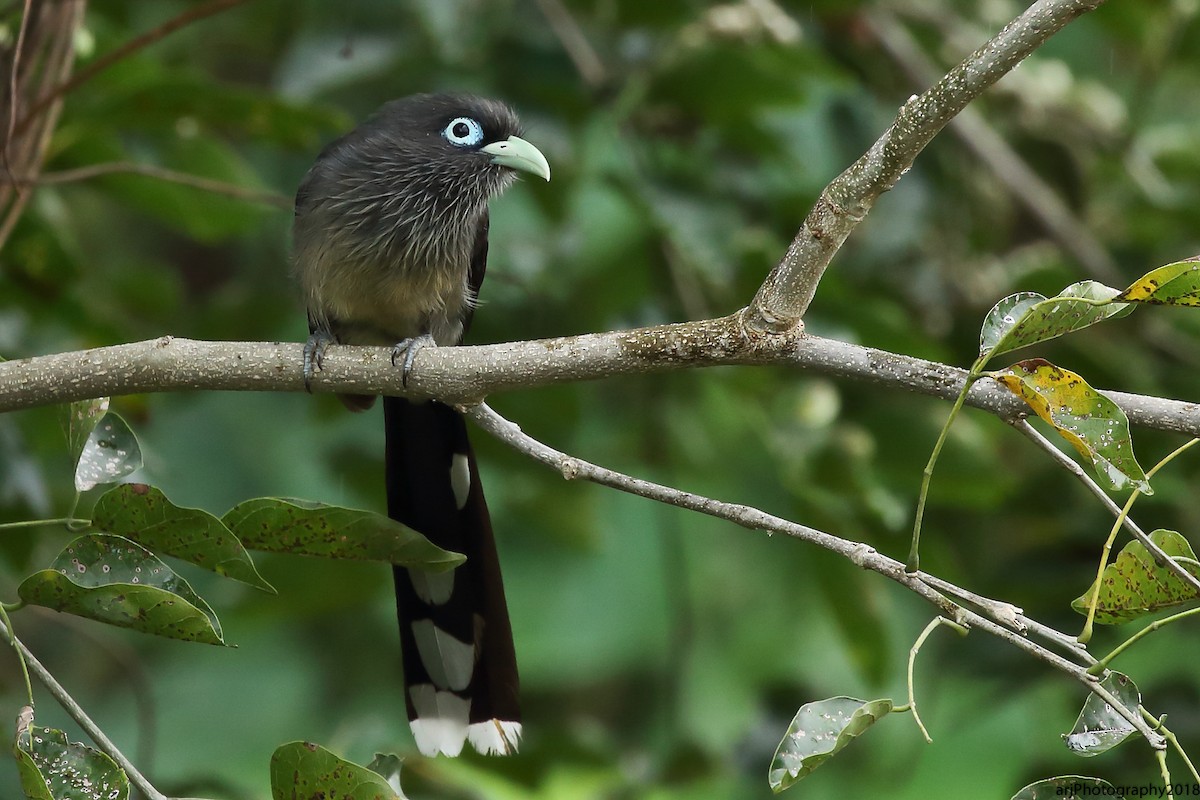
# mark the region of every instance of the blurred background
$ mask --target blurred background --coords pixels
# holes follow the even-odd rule
[[[526,180],[493,204],[490,266],[470,340],[479,343],[600,331],[730,313],[748,302],[824,186],[878,138],[902,103],[1021,12],[1022,2],[700,0],[248,0],[128,54],[69,93],[45,149],[46,180],[6,224],[0,258],[0,355],[14,358],[173,335],[205,339],[302,341],[307,326],[288,272],[289,197],[322,146],[391,98],[424,90],[465,90],[509,100],[555,169],[550,185]],[[526,740],[516,758],[406,761],[405,787],[413,798],[764,798],[773,750],[799,705],[833,695],[905,699],[905,654],[933,612],[906,592],[817,549],[588,485],[570,483],[478,433],[474,437],[499,538],[523,682]],[[1120,287],[1153,267],[1196,254],[1200,227],[1200,3],[1111,3],[1070,26],[972,107],[979,116],[964,133],[943,132],[835,258],[806,319],[810,332],[964,366],[974,359],[980,319],[998,298],[1020,289],[1051,293],[1086,277]],[[185,573],[220,616],[232,650],[164,641],[30,608],[13,617],[18,632],[132,758],[166,793],[238,800],[268,796],[268,756],[280,742],[307,738],[363,764],[378,750],[415,754],[404,716],[390,575],[385,566],[266,556],[257,559],[277,598],[193,570]],[[492,397],[494,407],[552,446],[618,470],[781,515],[903,558],[920,475],[948,404],[794,370],[744,368],[631,377]],[[906,716],[896,714],[791,791],[801,797],[1006,797],[1036,778],[1072,772],[1143,784],[1158,774],[1148,749],[1136,742],[1083,765],[1061,745],[1084,697],[1079,687],[982,633],[961,639],[941,630],[925,645],[915,671],[929,746]],[[1067,604],[1088,587],[1111,518],[1070,477],[998,420],[970,411],[956,424],[934,481],[921,566],[1068,631],[1081,624]],[[147,453],[142,476],[178,503],[220,513],[247,497],[278,494],[382,510],[382,424],[377,412],[350,416],[329,396],[192,393],[117,398]],[[1150,309],[1036,351],[1105,388],[1199,399],[1200,317],[1183,311]],[[73,490],[58,408],[0,416],[0,522],[64,515]],[[1150,638],[1114,665],[1135,677],[1152,712],[1165,713],[1185,746],[1200,744],[1197,638],[1178,627]],[[107,0],[91,4],[75,37],[76,70],[205,2]],[[1143,528],[1197,529],[1195,455],[1167,468],[1135,513]],[[70,536],[46,529],[6,532],[0,542],[0,599],[52,559]],[[132,163],[186,173],[244,189],[240,197],[144,175],[71,173],[92,165]],[[0,719],[14,719],[24,694],[15,660],[0,657]],[[1135,430],[1136,453],[1147,470],[1183,439]],[[0,3],[0,41],[10,58],[25,3]],[[38,720],[81,735],[41,693]],[[18,792],[10,763],[2,762],[0,796]],[[1120,641],[1129,630],[1098,633],[1097,653]]]

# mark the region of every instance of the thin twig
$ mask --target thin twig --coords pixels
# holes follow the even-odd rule
[[[20,68],[21,57],[32,12],[32,0],[25,0],[23,14],[14,46],[12,60],[9,66],[9,105],[5,139],[0,153],[3,157],[3,162],[6,173],[12,178],[13,174],[9,154],[9,148],[14,139],[18,101],[18,76]]]
[[[747,529],[781,533],[814,544],[844,557],[859,567],[873,571],[906,587],[932,604],[946,617],[957,624],[982,630],[1013,645],[1074,679],[1109,704],[1144,737],[1152,749],[1161,750],[1166,746],[1164,738],[1151,729],[1134,710],[1124,707],[1116,697],[1082,667],[1035,643],[1010,629],[957,604],[931,587],[922,572],[908,573],[903,563],[883,555],[866,544],[852,541],[739,504],[728,503],[637,478],[584,461],[556,450],[522,432],[519,427],[481,403],[461,410],[484,430],[520,452],[558,471],[568,480],[582,479],[657,501],[729,521]]]
[[[1168,741],[1185,763],[1195,783],[1200,784],[1200,774],[1185,750],[1183,749],[1175,735],[1165,725],[1165,715],[1161,718],[1157,718],[1144,708],[1139,706],[1140,711],[1145,719],[1157,730],[1161,730]]]
[[[246,0],[211,0],[205,4],[191,7],[177,16],[142,34],[100,57],[40,98],[21,119],[17,126],[17,134],[24,132],[36,117],[57,99],[74,90],[106,69],[142,49],[164,38],[178,29],[246,2]]]
[[[287,209],[291,208],[293,202],[291,198],[273,191],[252,189],[234,184],[148,164],[129,162],[108,162],[41,174],[35,181],[24,180],[17,182],[23,185],[34,183],[41,185],[49,185],[80,181],[113,174],[133,174],[165,181],[240,200]]]
[[[1060,248],[1078,261],[1090,276],[1120,286],[1123,278],[1115,262],[1087,227],[1080,221],[1050,184],[1043,180],[987,122],[983,114],[968,106],[962,110],[949,126],[949,131],[985,166],[995,179],[1007,189],[1011,197],[1035,217]],[[924,87],[936,80],[939,73],[903,24],[886,10],[876,8],[864,17],[866,23],[886,54],[897,64],[913,84]]]
[[[584,34],[578,23],[561,0],[536,0],[538,6],[550,28],[559,40],[583,80],[589,87],[594,89],[603,85],[607,79],[607,71],[602,61]]]
[[[34,6],[44,13],[57,12],[51,19],[39,18],[39,29],[50,28],[36,88],[24,87],[31,98],[44,96],[50,86],[67,78],[74,63],[74,35],[83,17],[85,0],[61,0],[55,4]],[[4,144],[5,156],[11,166],[7,170],[9,174],[36,175],[41,169],[42,159],[51,138],[62,104],[56,101],[49,104],[48,109],[40,120],[40,127],[23,135],[19,127]],[[0,249],[7,241],[23,212],[31,193],[15,186],[13,193],[0,192],[0,205],[6,205],[3,218],[0,222]],[[14,108],[19,99],[13,97]]]
[[[115,761],[126,773],[133,784],[150,800],[168,800],[168,798],[156,789],[134,766],[93,721],[65,689],[37,659],[20,640],[13,636],[7,627],[0,623],[0,637],[14,646],[27,662],[31,672],[44,686],[66,712],[95,743],[97,747]]]
[[[1059,647],[1070,655],[1089,667],[1097,661],[1075,637],[1053,628],[1025,615],[1023,609],[1009,603],[988,598],[927,573],[921,573],[922,580],[944,594],[974,606],[991,619],[1020,633],[1027,632]]]
[[[935,629],[944,625],[953,627],[956,631],[963,635],[968,634],[968,629],[941,616],[936,616],[923,630],[909,650],[907,670],[908,708],[911,712],[914,720],[926,742],[932,743],[932,739],[919,715],[916,697],[914,674],[915,670],[915,662],[922,646],[929,636]]]
[[[781,333],[798,325],[813,298],[822,275],[835,254],[882,194],[892,188],[941,129],[974,99],[1010,71],[1060,29],[1079,16],[1101,5],[1104,0],[1038,0],[1004,29],[951,70],[929,90],[905,103],[888,129],[865,154],[826,187],[777,266],[764,282],[742,320],[749,331]]]
[[[1200,596],[1200,580],[1167,554],[1137,525],[1122,510],[1080,465],[1056,447],[1024,418],[1008,420],[1012,426],[1022,433],[1048,454],[1061,466],[1073,475],[1119,519],[1123,520],[1124,526],[1138,542],[1144,546],[1158,564],[1169,571]]]

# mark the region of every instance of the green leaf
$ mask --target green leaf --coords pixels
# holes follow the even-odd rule
[[[1089,693],[1077,720],[1070,733],[1063,737],[1068,748],[1080,756],[1091,757],[1104,753],[1120,744],[1136,733],[1135,728],[1110,705],[1094,693]],[[1116,697],[1122,706],[1134,715],[1139,715],[1140,692],[1132,680],[1124,674],[1113,671],[1100,683]]]
[[[90,432],[83,447],[77,463],[75,478],[76,489],[81,492],[87,491],[101,483],[112,483],[140,468],[142,464],[142,455],[137,441],[132,431],[120,416],[108,411]]]
[[[65,734],[59,730],[32,725],[32,711],[27,708],[27,714],[23,712],[14,745],[22,789],[29,800],[126,800],[129,795],[128,779],[123,770],[106,754],[85,745],[68,741]]]
[[[1195,590],[1155,561],[1149,551],[1139,541],[1130,541],[1104,570],[1101,577],[1095,621],[1102,624],[1117,624],[1138,619],[1166,608],[1174,607],[1198,599]],[[1150,539],[1170,557],[1177,561],[1190,573],[1200,578],[1200,565],[1188,541],[1176,531],[1157,529],[1150,534]],[[1089,589],[1071,603],[1072,608],[1085,615],[1097,585],[1094,581]]]
[[[124,627],[169,638],[213,644],[223,644],[219,622],[211,609],[191,588],[188,583],[152,554],[136,543],[122,537],[104,534],[89,534],[75,540],[58,556],[51,568],[35,573],[19,586],[18,593],[23,601],[120,627]]]
[[[270,770],[273,800],[294,800],[313,798],[336,798],[340,800],[404,800],[404,796],[393,790],[385,778],[361,766],[344,760],[319,745],[306,742],[292,742],[279,746],[271,757]]]
[[[1110,318],[1127,315],[1135,308],[1129,304],[1107,302],[1118,296],[1118,290],[1090,280],[1076,283],[1067,287],[1055,297],[1047,298],[1037,293],[1025,292],[1011,295],[998,302],[985,317],[980,336],[980,356],[992,357],[999,354],[1058,337]]]
[[[123,484],[110,490],[100,497],[92,511],[92,526],[99,530],[119,535],[139,543],[148,549],[175,557],[225,576],[273,593],[274,589],[259,574],[241,542],[217,517],[203,510],[175,506],[159,489],[142,484]]]
[[[864,732],[878,720],[892,711],[893,704],[890,699],[864,701],[849,697],[841,696],[806,704],[799,709],[777,749],[769,770],[769,785],[775,793],[782,792],[810,773]]]
[[[1094,389],[1080,376],[1042,359],[1028,359],[989,375],[1022,399],[1078,451],[1083,458],[1091,462],[1098,477],[1112,489],[1121,490],[1131,485],[1146,495],[1154,493],[1134,455],[1127,417],[1117,405]]]
[[[1115,792],[1111,784],[1104,780],[1087,776],[1067,775],[1037,781],[1022,788],[1011,800],[1080,800],[1084,798],[1115,796]]]
[[[1194,307],[1200,305],[1200,256],[1166,265],[1153,270],[1140,278],[1118,295],[1118,299],[1131,302]]]
[[[238,504],[221,519],[248,549],[343,559],[381,561],[403,566],[442,571],[455,567],[465,560],[463,556],[443,550],[412,529],[376,513],[302,501],[273,498],[257,498]]]
[[[985,317],[981,327],[979,352],[981,356],[989,353],[995,355],[1013,348],[998,349],[1006,336],[1036,306],[1047,299],[1044,295],[1033,292],[1019,292],[1005,297],[996,303]]]
[[[46,779],[42,774],[31,752],[32,744],[32,724],[34,717],[33,707],[24,706],[18,715],[16,736],[13,743],[13,751],[23,792],[28,800],[54,800]]]

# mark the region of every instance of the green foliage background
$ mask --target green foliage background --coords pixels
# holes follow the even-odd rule
[[[254,0],[141,51],[69,95],[46,169],[137,160],[289,196],[320,148],[387,99],[421,90],[471,90],[511,101],[555,169],[549,186],[525,181],[493,205],[490,273],[471,337],[477,343],[606,330],[731,312],[748,301],[824,185],[871,144],[913,90],[862,22],[875,3],[781,2],[800,38],[728,24],[730,8],[692,0],[568,0],[564,2],[605,67],[604,83],[588,86],[534,0]],[[799,704],[835,694],[903,699],[904,654],[932,611],[901,590],[815,549],[560,478],[479,434],[475,438],[499,537],[526,697],[526,744],[515,759],[409,762],[413,797],[762,798],[774,747]],[[204,574],[187,576],[217,611],[236,651],[166,642],[30,609],[15,617],[18,632],[169,795],[265,797],[268,757],[278,743],[305,737],[363,764],[378,750],[412,750],[400,694],[398,644],[386,567],[267,556],[260,564],[278,599]],[[922,467],[947,409],[944,403],[790,370],[717,369],[498,395],[493,405],[548,444],[619,470],[767,510],[902,557]],[[0,354],[17,357],[159,337],[300,341],[307,332],[287,270],[288,211],[134,175],[40,187],[0,259]],[[1055,187],[1128,278],[1197,252],[1200,180],[1198,4],[1113,2],[1071,26],[975,107]],[[943,134],[835,259],[806,320],[809,331],[963,366],[973,361],[979,320],[997,298],[1022,288],[1051,294],[1086,275],[958,141]],[[919,699],[934,745],[897,715],[792,791],[807,797],[1000,797],[1043,775],[1085,771],[1127,785],[1155,776],[1149,752],[1135,744],[1082,766],[1060,743],[1083,698],[1079,689],[988,637],[936,635],[918,662]],[[1079,624],[1067,604],[1089,585],[1109,518],[1081,488],[999,421],[970,412],[955,427],[933,487],[921,566],[1063,628]],[[326,396],[215,394],[140,395],[115,402],[143,440],[147,479],[177,502],[220,513],[246,497],[271,494],[382,508],[382,425],[376,413],[352,417]],[[1038,352],[1108,388],[1197,399],[1200,320],[1186,312],[1152,311],[1048,345]],[[0,521],[62,515],[69,504],[70,473],[54,409],[0,416]],[[1151,639],[1120,663],[1188,746],[1200,742],[1197,637],[1178,631]],[[1019,11],[1022,4],[904,0],[890,5],[940,64],[955,62]],[[179,0],[104,0],[89,8],[80,65],[188,8]],[[1141,525],[1196,531],[1194,455],[1159,477]],[[54,557],[66,533],[8,532],[0,543],[0,597]],[[14,659],[0,658],[0,718],[14,718],[22,693]],[[1175,437],[1134,431],[1145,467],[1180,443]],[[38,722],[72,727],[43,699]],[[0,11],[8,37],[20,4]],[[17,787],[6,763],[0,794]]]

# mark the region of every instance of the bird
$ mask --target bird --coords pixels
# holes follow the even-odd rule
[[[390,346],[404,385],[422,348],[453,346],[462,342],[472,319],[487,266],[490,201],[523,174],[550,180],[550,166],[541,151],[523,137],[515,110],[503,102],[468,94],[416,94],[389,102],[358,127],[326,146],[302,180],[296,195],[292,243],[293,271],[307,309],[310,334],[304,348],[304,377],[308,386],[331,344]],[[516,657],[493,531],[465,421],[456,409],[438,402],[383,397],[387,514],[443,548],[465,554],[465,563],[444,574],[393,566],[408,718],[416,746],[423,755],[458,756],[468,742],[479,753],[505,755],[516,752],[522,734]],[[349,409],[363,412],[375,402],[373,396],[338,395]]]

